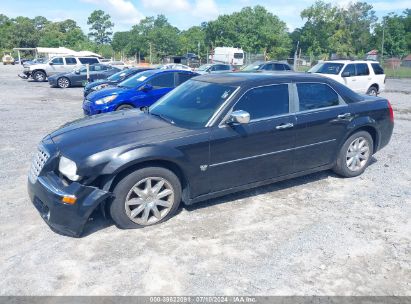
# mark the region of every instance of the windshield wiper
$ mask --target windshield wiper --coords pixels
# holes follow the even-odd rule
[[[162,114],[150,113],[148,109],[147,113],[154,116],[158,117],[167,122],[171,124],[174,124],[174,121],[163,115]]]

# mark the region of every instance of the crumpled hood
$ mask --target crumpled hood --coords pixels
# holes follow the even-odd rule
[[[130,110],[124,111],[114,112],[87,117],[68,123],[50,134],[51,138],[63,155],[76,159],[83,159],[98,152],[126,146],[137,146],[169,138],[171,134],[181,132],[185,130],[168,123],[157,117],[144,113],[139,110]]]

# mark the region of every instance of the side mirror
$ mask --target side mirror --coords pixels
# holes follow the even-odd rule
[[[139,89],[144,92],[148,92],[152,90],[153,88],[154,87],[150,84],[146,84],[144,85]]]
[[[53,62],[49,62],[49,65],[54,65],[54,63]]]
[[[344,77],[350,77],[351,75],[352,74],[348,71],[344,71],[346,72],[343,72],[341,76]]]
[[[78,75],[80,74],[80,70],[75,70],[74,73]]]
[[[248,112],[241,110],[236,110],[238,111],[233,111],[230,115],[228,122],[229,123],[235,123],[244,124],[248,124],[250,120],[250,115]]]

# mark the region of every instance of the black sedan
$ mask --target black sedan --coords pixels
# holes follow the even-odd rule
[[[113,85],[113,86],[127,79],[136,74],[151,69],[149,68],[128,68],[130,69],[125,69],[118,72],[105,79],[103,79],[91,82],[87,84],[84,88],[84,98],[92,92],[100,90],[108,86]]]
[[[258,71],[277,71],[275,72],[282,71],[291,71],[293,70],[289,64],[285,62],[273,61],[259,61],[248,65],[244,67],[241,71],[247,72]]]
[[[61,73],[48,77],[49,84],[53,87],[65,88],[77,86],[84,86],[87,82],[87,70],[86,66],[83,66],[78,69],[74,69],[74,70],[68,73]],[[89,68],[90,83],[97,80],[104,79],[110,76],[121,71],[121,69],[109,65],[99,64],[92,64]]]
[[[119,228],[139,228],[163,222],[175,213],[180,203],[190,204],[223,195],[322,170],[332,169],[344,178],[361,175],[370,163],[372,155],[389,143],[394,125],[393,112],[389,102],[381,97],[361,96],[335,81],[315,75],[293,74],[280,75],[274,74],[232,73],[200,76],[187,81],[143,112],[134,110],[98,115],[72,122],[45,137],[39,146],[31,167],[28,184],[30,198],[47,223],[61,233],[78,236],[94,209],[99,208],[111,216]]]

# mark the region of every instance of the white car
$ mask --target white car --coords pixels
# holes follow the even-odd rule
[[[345,85],[357,93],[366,94],[375,96],[385,90],[385,84],[386,76],[383,69],[377,61],[361,61],[339,60],[337,61],[327,61],[321,62],[311,68],[308,72],[322,75],[333,79]]]
[[[191,70],[193,69],[186,65],[180,64],[170,63],[172,64],[166,64],[160,67],[160,69],[169,69],[178,70],[193,71]]]

